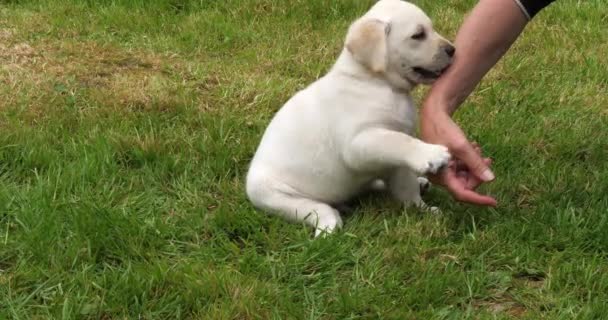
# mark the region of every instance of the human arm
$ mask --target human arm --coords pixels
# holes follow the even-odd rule
[[[443,184],[457,200],[482,205],[497,205],[494,198],[477,193],[473,190],[482,182],[494,180],[494,175],[489,166],[489,160],[485,159],[467,139],[464,133],[450,117],[474,89],[483,77],[500,59],[523,31],[529,19],[514,0],[480,0],[462,25],[455,40],[456,51],[453,63],[443,76],[435,82],[425,100],[421,113],[421,137],[426,142],[445,145],[456,159],[460,160],[460,174],[469,174],[472,182],[464,183],[462,179],[457,179],[456,166],[452,166],[434,179],[438,183]]]

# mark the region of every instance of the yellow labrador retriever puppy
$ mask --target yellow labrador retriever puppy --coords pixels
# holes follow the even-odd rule
[[[335,207],[380,181],[387,185],[394,197],[404,204],[434,210],[426,206],[420,195],[421,184],[429,184],[426,180],[417,176],[436,172],[448,163],[450,155],[444,146],[426,143],[413,137],[417,120],[417,112],[409,93],[418,84],[431,84],[450,65],[455,49],[448,41],[434,31],[431,21],[423,11],[411,3],[398,0],[380,0],[370,10],[351,25],[346,36],[344,48],[336,62],[327,74],[293,96],[277,113],[267,128],[250,166],[246,183],[246,192],[251,202],[258,208],[296,222],[304,222],[316,229],[316,236],[324,232],[329,233],[342,226],[342,219]]]

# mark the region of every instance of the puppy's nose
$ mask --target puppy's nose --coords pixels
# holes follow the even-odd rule
[[[448,43],[445,47],[444,45],[444,49],[446,53],[449,57],[453,57],[456,50],[454,46],[449,44]]]

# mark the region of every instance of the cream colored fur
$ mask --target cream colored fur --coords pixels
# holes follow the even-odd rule
[[[394,196],[405,205],[414,205],[428,209],[420,195],[419,176],[436,172],[448,163],[450,155],[444,146],[429,144],[414,138],[417,113],[409,93],[419,83],[431,83],[451,62],[453,48],[449,42],[433,31],[430,19],[415,5],[399,0],[380,0],[367,13],[352,24],[347,33],[344,48],[335,64],[327,74],[294,95],[278,112],[268,126],[252,161],[247,175],[246,190],[248,197],[256,207],[294,222],[304,222],[316,229],[316,236],[325,231],[329,233],[342,226],[341,214],[334,208],[382,180]]]

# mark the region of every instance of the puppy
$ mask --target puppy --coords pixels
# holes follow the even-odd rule
[[[454,46],[433,30],[431,21],[422,10],[410,3],[398,0],[380,0],[370,10],[351,25],[346,36],[344,48],[336,62],[327,74],[296,94],[279,110],[270,123],[252,160],[246,179],[246,190],[248,197],[255,207],[294,222],[304,222],[316,229],[315,237],[324,232],[330,233],[342,226],[341,214],[334,208],[374,185],[381,185],[383,181],[394,197],[405,205],[435,210],[426,206],[420,196],[421,182],[425,185],[429,182],[417,176],[437,172],[449,162],[450,155],[444,146],[429,144],[414,138],[417,114],[409,93],[418,84],[431,84],[450,65],[455,51]]]

